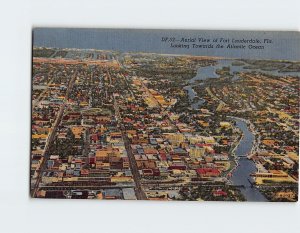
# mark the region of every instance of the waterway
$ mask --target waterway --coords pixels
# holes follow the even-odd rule
[[[276,76],[289,75],[300,76],[299,72],[285,72],[281,73],[276,70],[249,69],[245,68],[250,65],[239,60],[240,65],[237,65],[236,60],[228,59],[219,59],[216,64],[211,66],[203,67],[198,68],[196,76],[189,80],[188,85],[183,88],[188,92],[188,93],[191,104],[191,109],[199,109],[205,102],[205,100],[197,97],[197,93],[194,91],[193,87],[200,85],[203,85],[203,81],[210,78],[219,78],[219,75],[215,72],[219,69],[221,69],[224,67],[230,67],[230,73],[233,77],[230,81],[235,81],[239,79],[238,74],[240,72],[250,72],[254,71],[262,73]]]
[[[256,172],[257,170],[254,162],[246,157],[242,157],[249,154],[250,154],[252,148],[255,140],[255,136],[253,134],[249,129],[246,122],[240,119],[232,118],[236,123],[236,126],[243,132],[243,136],[238,145],[235,151],[235,153],[238,159],[238,164],[237,168],[233,171],[232,175],[231,180],[234,185],[242,185],[245,187],[241,187],[240,190],[248,202],[249,201],[267,201],[264,195],[260,193],[260,192],[256,187],[252,186],[250,182],[255,182],[249,174]]]

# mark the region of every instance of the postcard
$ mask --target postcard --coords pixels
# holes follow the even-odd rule
[[[212,201],[294,202],[298,200],[299,157],[300,32],[179,30],[62,28],[34,28],[32,50],[32,77],[30,195],[35,198],[126,200]]]

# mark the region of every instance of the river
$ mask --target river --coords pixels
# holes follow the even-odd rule
[[[250,175],[252,173],[256,172],[256,167],[254,162],[246,157],[241,157],[250,154],[255,138],[253,134],[249,129],[246,122],[240,119],[232,118],[236,122],[236,126],[243,132],[243,136],[238,145],[235,151],[235,153],[238,159],[238,164],[239,164],[232,174],[231,180],[234,185],[243,185],[245,188],[241,187],[240,190],[248,202],[249,201],[267,201],[264,195],[260,193],[260,191],[255,187],[251,185],[250,181],[252,182],[254,181]]]
[[[199,81],[203,81],[210,78],[219,78],[219,75],[215,71],[224,67],[229,67],[230,69],[230,74],[234,76],[233,77],[230,81],[235,81],[239,79],[238,74],[240,72],[250,72],[254,71],[262,73],[276,76],[289,75],[295,75],[300,77],[300,76],[299,72],[289,72],[279,73],[278,70],[271,70],[251,69],[244,68],[250,65],[241,61],[239,61],[240,65],[236,65],[236,60],[228,59],[218,59],[216,65],[198,68],[196,76],[189,80],[188,85],[183,88],[188,92],[188,93],[191,104],[191,108],[194,109],[199,109],[205,102],[205,100],[200,98],[196,99],[197,95],[193,88],[194,86],[203,85],[203,82],[199,82]]]

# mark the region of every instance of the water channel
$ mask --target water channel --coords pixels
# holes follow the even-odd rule
[[[247,201],[267,201],[264,195],[260,193],[260,191],[255,187],[250,184],[254,181],[250,175],[257,170],[254,162],[246,157],[250,153],[255,140],[255,136],[253,134],[249,129],[246,122],[240,119],[234,118],[232,119],[236,122],[236,126],[241,130],[243,135],[235,151],[235,155],[237,156],[238,160],[238,164],[237,168],[233,171],[231,179],[234,185],[243,186],[240,189]]]

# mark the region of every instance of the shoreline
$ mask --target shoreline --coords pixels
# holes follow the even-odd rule
[[[239,159],[235,152],[244,136],[244,134],[243,134],[239,137],[240,138],[233,143],[237,143],[236,144],[232,150],[230,157],[231,155],[233,158],[232,162],[233,160],[235,164],[235,165],[228,173],[226,177],[227,178],[229,183],[232,184],[233,184],[233,181],[231,179],[234,172],[240,164],[239,161],[240,157]],[[228,175],[231,174],[231,175],[229,179]]]

